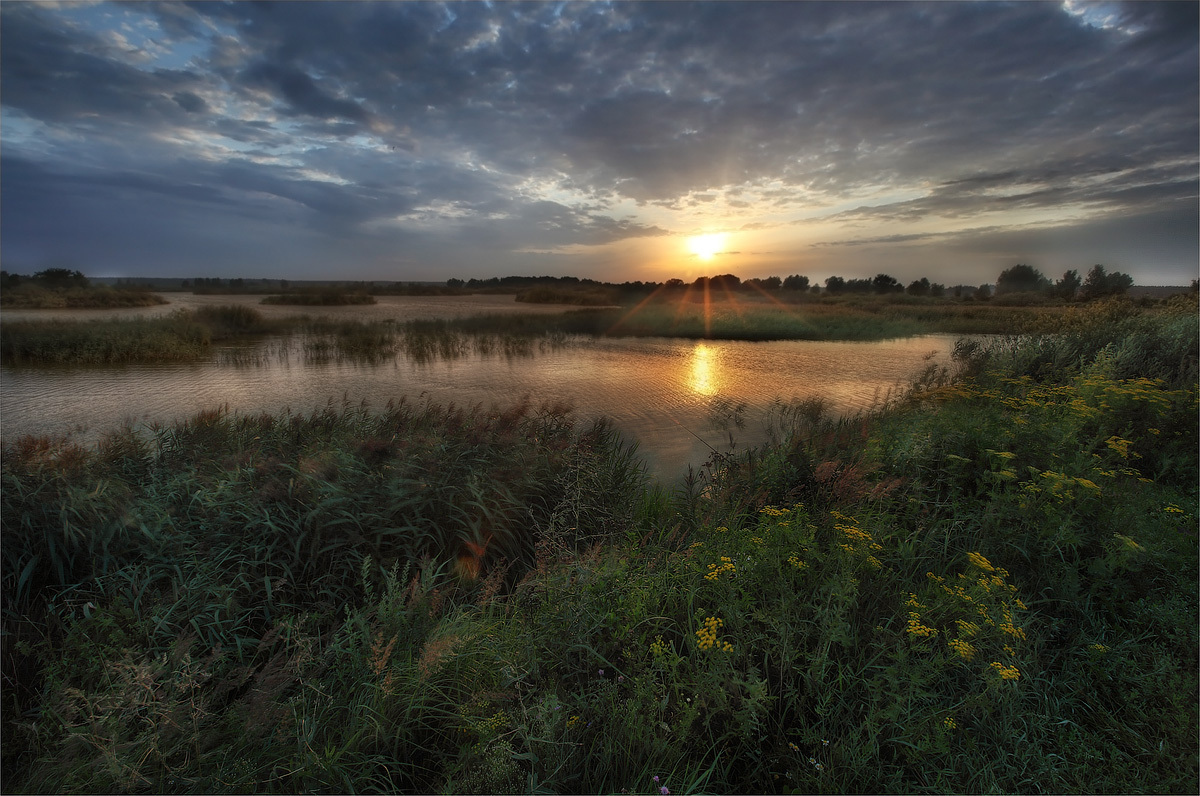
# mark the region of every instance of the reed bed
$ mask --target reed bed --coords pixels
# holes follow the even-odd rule
[[[2,463],[5,788],[23,792],[675,792],[1196,792],[1199,650],[1196,319],[1189,307],[1145,316],[1099,304],[1069,317],[1053,338],[1029,335],[960,346],[953,369],[930,369],[910,391],[863,415],[833,419],[818,400],[777,407],[773,441],[745,453],[719,453],[675,489],[648,483],[635,453],[608,425],[575,422],[563,407],[491,409],[402,402],[377,410],[343,403],[309,415],[234,416],[214,411],[144,436],[122,429],[94,450],[31,437],[6,444]]]
[[[6,287],[0,297],[0,306],[12,308],[45,309],[110,308],[145,307],[166,304],[168,300],[147,290],[126,288],[118,289],[105,285],[81,286],[66,288],[48,288],[31,283],[25,283],[12,287]]]
[[[193,318],[179,313],[166,318],[81,322],[61,321],[27,321],[7,322],[0,326],[0,359],[7,365],[107,365],[134,362],[168,362],[191,361],[207,355],[212,341],[211,330]]]

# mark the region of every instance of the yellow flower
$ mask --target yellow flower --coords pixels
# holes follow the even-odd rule
[[[953,730],[958,728],[957,724],[953,717],[947,716],[943,722],[943,726],[947,729]]]
[[[998,672],[1002,680],[1018,680],[1020,677],[1020,671],[1014,666],[1007,666],[995,661],[990,663],[990,667]]]
[[[1128,458],[1130,454],[1129,447],[1133,442],[1116,436],[1112,436],[1106,440],[1106,446],[1116,452],[1122,458]]]
[[[969,661],[974,658],[976,651],[974,647],[967,641],[959,639],[948,640],[948,646],[955,650],[963,659]]]
[[[983,556],[976,552],[969,552],[967,555],[971,563],[984,571],[991,572],[995,571],[995,567]]]
[[[704,620],[701,628],[696,631],[698,649],[703,650],[707,650],[713,648],[717,643],[717,634],[720,627],[723,626],[723,620],[716,617],[709,617]],[[732,649],[732,646],[726,642],[723,647],[728,651]]]

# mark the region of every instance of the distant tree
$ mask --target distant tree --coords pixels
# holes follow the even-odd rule
[[[872,281],[872,288],[874,292],[881,294],[896,292],[901,292],[904,288],[902,284],[892,276],[880,273]]]
[[[992,289],[990,285],[986,284],[981,284],[976,290],[974,294],[975,298],[979,300],[987,300],[991,298],[992,294]]]
[[[926,277],[919,280],[915,280],[907,287],[906,292],[911,295],[920,296],[929,295],[931,287],[929,280]]]
[[[810,286],[810,292],[815,294],[819,294],[822,289],[820,285],[814,284]]]
[[[873,288],[873,280],[862,278],[853,278],[845,281],[844,292],[853,293],[870,293]]]
[[[31,281],[48,288],[88,287],[90,281],[80,271],[57,267],[42,270],[32,275]]]
[[[946,289],[945,285],[938,283],[933,283],[930,287],[930,295],[934,297],[942,297],[945,295]]]
[[[1200,279],[1193,279],[1190,286],[1190,290],[1192,294],[1200,293]]]
[[[449,278],[446,283],[447,287],[452,288],[460,288],[464,287],[465,283],[462,279],[454,278]]]
[[[1122,295],[1134,284],[1131,276],[1118,272],[1108,274],[1102,265],[1097,264],[1089,272],[1082,285],[1081,294],[1084,299],[1088,300],[1113,295]]]
[[[1062,278],[1056,281],[1052,292],[1056,297],[1068,300],[1074,299],[1082,283],[1077,271],[1073,270],[1069,270],[1064,273]]]
[[[783,280],[782,286],[784,289],[802,291],[808,290],[810,281],[809,277],[800,275],[790,275]]]
[[[741,285],[741,279],[735,275],[731,274],[724,274],[712,277],[710,283],[712,288],[733,291],[740,289]]]
[[[289,280],[285,279],[280,279],[280,289],[286,290],[289,288],[290,284]]]
[[[749,278],[743,282],[743,286],[752,286],[762,290],[772,292],[777,290],[781,287],[782,281],[779,277],[775,276],[764,278]]]
[[[1050,282],[1041,272],[1029,265],[1019,264],[1001,272],[997,280],[995,291],[997,295],[1021,292],[1042,292],[1051,286]]]
[[[15,287],[20,284],[22,277],[18,274],[11,274],[4,270],[0,270],[0,290]]]
[[[831,276],[825,279],[825,288],[828,293],[834,294],[844,292],[846,288],[846,282],[844,278],[836,276]]]
[[[662,285],[666,288],[679,288],[684,287],[685,284],[683,280],[678,278],[670,278]]]

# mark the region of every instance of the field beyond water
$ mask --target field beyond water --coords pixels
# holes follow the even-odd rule
[[[883,297],[850,297],[806,299],[789,304],[745,299],[702,302],[691,300],[647,301],[632,307],[591,308],[539,314],[492,313],[434,320],[364,320],[307,315],[265,316],[258,308],[244,304],[204,306],[152,318],[68,320],[12,320],[0,325],[0,361],[7,365],[100,365],[198,361],[214,356],[214,343],[250,342],[271,335],[306,334],[312,347],[366,360],[381,360],[400,352],[458,351],[473,346],[518,348],[560,343],[568,335],[745,340],[830,340],[871,341],[938,333],[969,334],[1020,334],[1054,330],[1087,313],[1086,305],[1032,306],[976,303],[902,296]],[[364,293],[310,291],[265,299],[261,303],[290,303],[316,307],[376,300]],[[1181,297],[1138,310],[1153,314],[1190,300]],[[580,293],[575,297],[582,301],[593,294]]]
[[[784,410],[771,443],[736,456],[719,454],[675,492],[649,482],[635,451],[606,423],[579,424],[566,407],[332,406],[309,415],[231,416],[217,411],[147,434],[118,430],[93,450],[37,437],[6,441],[3,452],[3,771],[5,792],[278,792],[378,790],[419,793],[1197,792],[1199,633],[1197,531],[1197,319],[1194,301],[1149,312],[1110,302],[1063,315],[1054,333],[959,345],[956,374],[931,371],[904,397],[858,418],[830,419],[817,401]]]

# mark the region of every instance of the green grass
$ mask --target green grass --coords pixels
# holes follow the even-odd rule
[[[578,425],[562,407],[334,406],[308,416],[206,414],[146,436],[118,430],[94,450],[29,437],[6,445],[3,457],[4,782],[11,791],[305,792],[314,790],[472,793],[537,792],[1196,792],[1200,626],[1198,606],[1196,317],[1189,306],[1146,315],[1103,304],[1059,320],[1059,333],[959,346],[957,376],[933,370],[906,396],[871,414],[833,420],[818,401],[779,408],[773,442],[742,454],[719,454],[676,489],[648,483],[634,451],[606,425]],[[452,340],[445,328],[431,326],[429,340]]]

